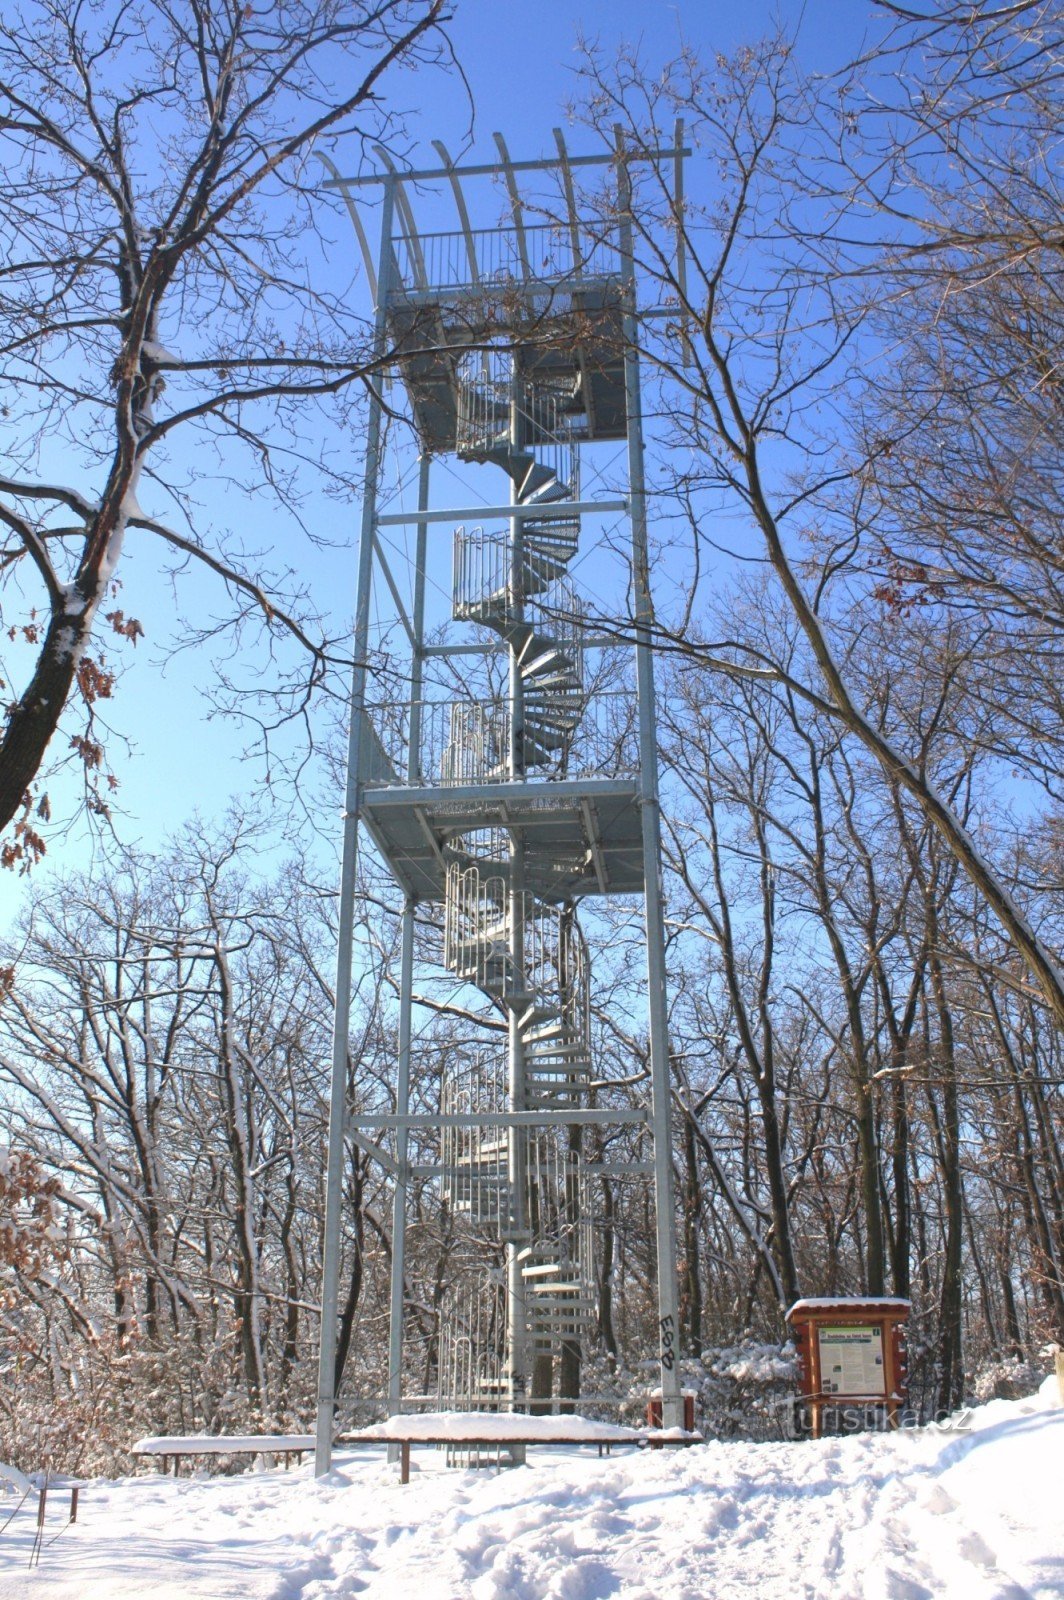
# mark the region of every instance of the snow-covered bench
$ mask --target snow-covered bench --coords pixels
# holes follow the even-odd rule
[[[290,1434],[286,1435],[213,1436],[196,1435],[184,1436],[149,1436],[136,1441],[130,1448],[133,1456],[161,1458],[163,1472],[168,1471],[168,1462],[172,1458],[174,1477],[179,1476],[181,1458],[198,1456],[251,1455],[269,1454],[283,1456],[286,1470],[293,1455],[299,1463],[303,1453],[314,1450],[315,1440],[313,1435]]]
[[[615,1444],[643,1446],[649,1443],[700,1443],[702,1435],[677,1429],[663,1430],[639,1429],[596,1421],[576,1415],[558,1416],[535,1416],[512,1413],[445,1412],[391,1417],[386,1422],[339,1435],[337,1442],[345,1444],[377,1443],[398,1446],[400,1458],[400,1482],[409,1483],[411,1447],[416,1444],[488,1449],[553,1444],[597,1445],[600,1456]]]

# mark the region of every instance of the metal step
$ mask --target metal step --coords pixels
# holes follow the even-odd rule
[[[552,503],[572,497],[568,485],[559,481],[552,469],[535,460],[518,486],[518,500],[522,505]]]
[[[568,669],[574,666],[573,658],[555,639],[534,630],[527,622],[509,629],[509,641],[514,648],[523,676],[529,677],[552,670],[557,664]]]
[[[583,710],[585,699],[582,685],[574,672],[561,680],[544,684],[540,679],[536,678],[525,684],[524,703],[526,711],[532,706],[544,718],[555,716],[559,718],[568,718],[575,715],[579,718]]]
[[[524,1036],[526,1044],[543,1043],[556,1039],[577,1042],[580,1036],[577,1029],[565,1020],[559,1003],[549,1010],[546,1006],[539,1015],[530,1019]]]
[[[524,745],[523,753],[527,761],[533,748],[548,754],[564,748],[567,741],[566,733],[556,731],[549,726],[540,725],[526,714]]]
[[[571,733],[579,723],[584,699],[582,689],[563,697],[555,690],[547,697],[536,694],[525,696],[524,707],[526,718],[530,715],[535,717],[538,725],[542,727],[554,726],[560,731]]]
[[[582,1050],[580,1054],[558,1060],[551,1059],[545,1060],[535,1056],[528,1057],[530,1074],[541,1080],[560,1077],[575,1081],[591,1072],[586,1050]]]
[[[518,503],[526,504],[552,503],[572,496],[569,486],[560,482],[552,468],[541,462],[531,452],[512,449],[507,440],[482,438],[462,441],[455,452],[461,460],[496,465],[504,470],[516,486]]]

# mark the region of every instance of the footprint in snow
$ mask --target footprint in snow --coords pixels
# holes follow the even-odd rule
[[[713,1504],[702,1522],[703,1532],[708,1535],[731,1530],[736,1526],[738,1519],[738,1505],[732,1496],[725,1495]]]
[[[997,1563],[995,1554],[977,1532],[968,1531],[958,1540],[958,1550],[963,1558],[973,1564],[989,1568],[995,1568]]]
[[[911,1572],[905,1572],[898,1568],[887,1567],[884,1572],[882,1593],[885,1600],[941,1600],[941,1595],[936,1596],[935,1592],[928,1588],[914,1577]]]
[[[934,1514],[947,1514],[957,1510],[957,1501],[940,1485],[936,1484],[927,1492],[922,1501],[923,1507],[928,1511]]]
[[[594,1559],[586,1559],[567,1566],[553,1576],[544,1596],[544,1600],[608,1600],[618,1593],[619,1586],[617,1577],[606,1565]]]

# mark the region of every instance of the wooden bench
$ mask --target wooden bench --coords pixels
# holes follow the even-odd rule
[[[316,1437],[307,1435],[221,1436],[149,1436],[135,1442],[129,1449],[134,1457],[153,1457],[162,1460],[162,1472],[167,1472],[169,1459],[173,1459],[173,1475],[179,1476],[181,1458],[197,1456],[248,1455],[268,1454],[282,1456],[287,1470],[292,1456],[299,1463],[304,1452],[314,1451]]]
[[[637,1429],[598,1422],[574,1415],[563,1417],[537,1417],[511,1413],[441,1413],[416,1416],[395,1416],[386,1422],[337,1436],[337,1444],[382,1444],[399,1447],[400,1483],[409,1484],[411,1447],[416,1444],[435,1446],[447,1445],[462,1449],[500,1450],[511,1447],[525,1448],[531,1445],[597,1445],[600,1456],[616,1443],[640,1447],[655,1443],[701,1443],[701,1434],[672,1430]]]

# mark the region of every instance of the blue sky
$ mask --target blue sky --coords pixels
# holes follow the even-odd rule
[[[816,69],[830,70],[857,50],[874,13],[865,0],[817,0],[778,7],[754,0],[741,7],[715,0],[680,5],[649,0],[544,0],[521,7],[494,0],[457,0],[451,34],[475,103],[472,158],[493,159],[492,130],[502,129],[515,159],[553,153],[552,128],[566,125],[565,107],[578,88],[574,74],[579,34],[598,41],[608,55],[622,44],[638,43],[650,64],[673,57],[683,40],[703,54],[726,52],[782,24],[798,30],[800,56]],[[121,572],[123,610],[144,620],[148,638],[121,656],[126,667],[110,714],[114,728],[132,743],[128,756],[117,738],[110,745],[112,764],[121,781],[119,830],[123,840],[153,849],[197,809],[204,816],[221,813],[231,797],[255,793],[259,770],[241,761],[242,735],[228,723],[208,720],[200,692],[210,675],[204,654],[169,655],[166,644],[175,606],[169,586],[159,579],[150,537],[131,534]],[[384,89],[390,103],[404,109],[412,160],[436,164],[429,140],[439,136],[456,155],[470,133],[470,100],[458,73],[420,72],[396,76]],[[326,610],[339,620],[349,612],[354,582],[357,506],[324,508],[335,550],[309,564],[306,579]],[[250,543],[285,546],[285,528],[258,521],[255,507],[211,505],[213,515],[248,520]],[[52,841],[51,867],[88,864],[92,844],[76,830]],[[18,897],[10,877],[0,885],[0,897],[10,911]],[[588,136],[578,128],[567,132],[573,151],[588,148]],[[350,470],[356,478],[360,469],[360,450],[352,439]],[[325,834],[335,831],[323,816]]]
[[[873,10],[864,0],[785,0],[781,5],[752,0],[740,5],[728,0],[596,0],[539,0],[524,6],[494,0],[457,0],[452,37],[476,98],[476,142],[484,147],[494,129],[503,129],[514,155],[518,149],[534,154],[550,151],[550,129],[561,120],[564,103],[574,95],[577,36],[598,41],[608,53],[616,45],[639,43],[649,61],[665,60],[677,53],[682,40],[706,55],[729,51],[781,26],[789,31],[797,28],[803,60],[818,70],[837,66],[859,45]],[[465,127],[467,104],[455,85],[424,82],[425,135],[453,138]]]

